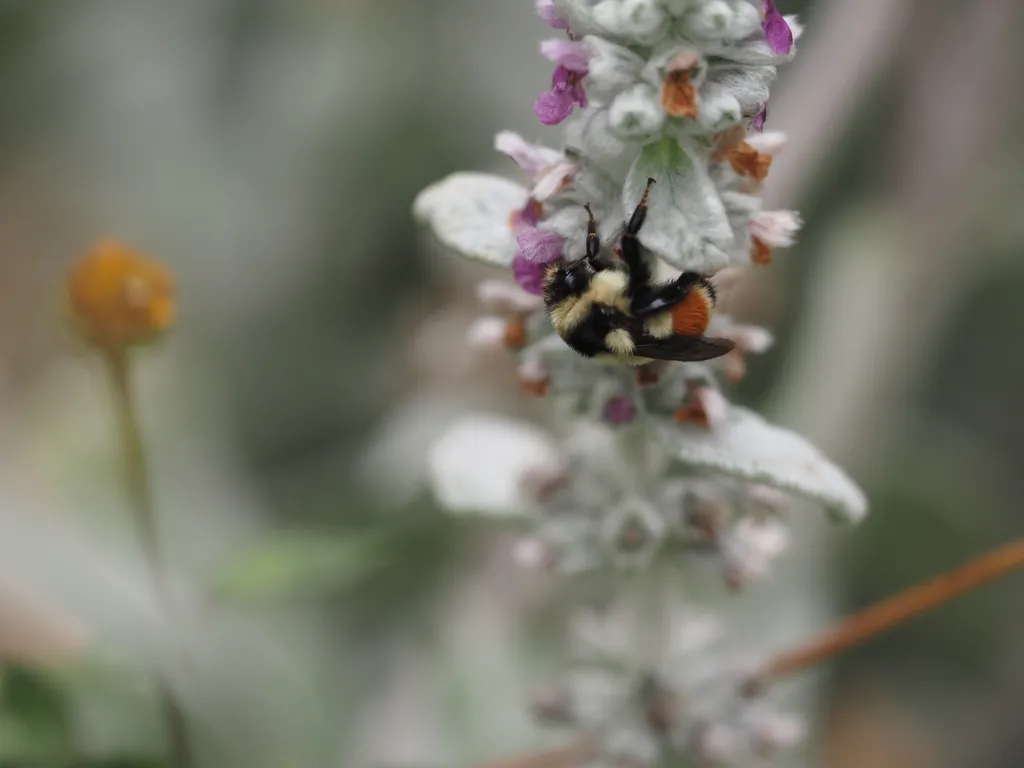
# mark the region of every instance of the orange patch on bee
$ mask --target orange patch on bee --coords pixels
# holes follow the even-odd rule
[[[511,350],[520,350],[526,345],[526,330],[524,321],[520,318],[516,318],[509,321],[506,326],[504,338],[504,343],[505,347]]]
[[[772,156],[760,153],[746,141],[738,146],[727,150],[722,153],[723,158],[729,161],[734,171],[738,174],[750,177],[759,182],[764,181],[772,162]]]
[[[752,236],[752,253],[751,257],[754,264],[761,265],[768,265],[772,263],[773,249],[758,237]]]
[[[683,300],[672,309],[672,329],[675,334],[689,336],[703,336],[710,322],[713,305],[713,299],[707,287],[699,284],[694,286]]]

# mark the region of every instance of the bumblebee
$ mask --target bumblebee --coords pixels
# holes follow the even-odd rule
[[[716,299],[714,287],[705,277],[693,272],[686,272],[668,282],[656,282],[645,259],[637,236],[645,220],[650,191],[655,179],[649,179],[642,198],[625,228],[615,253],[618,259],[610,264],[600,259],[601,246],[593,213],[589,205],[585,206],[589,217],[585,256],[571,262],[561,259],[551,264],[544,275],[544,302],[554,329],[569,347],[585,357],[607,362],[642,365],[655,360],[678,361],[698,361],[714,359],[728,353],[735,346],[730,340],[704,337]]]

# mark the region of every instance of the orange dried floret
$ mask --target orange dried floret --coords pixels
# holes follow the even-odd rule
[[[77,332],[89,343],[101,349],[114,350],[147,342],[167,331],[175,322],[176,312],[174,275],[167,268],[117,240],[106,239],[98,242],[68,269],[66,281],[67,308]]]
[[[507,322],[503,341],[506,348],[512,350],[520,350],[526,345],[527,337],[525,322],[521,317],[515,317]]]
[[[773,249],[766,243],[758,237],[752,236],[752,253],[751,257],[754,264],[763,266],[772,264]]]
[[[695,119],[700,115],[697,88],[692,79],[700,68],[701,60],[695,51],[684,51],[677,54],[669,66],[661,89],[661,101],[663,109],[671,117]]]
[[[690,75],[688,71],[679,70],[671,72],[667,75],[662,88],[661,99],[662,107],[669,116],[696,119],[699,115],[699,108],[697,98],[697,89],[690,80]]]
[[[747,142],[743,142],[737,146],[722,151],[722,158],[728,161],[736,173],[753,179],[758,182],[763,182],[766,178],[772,162],[772,155],[762,154]]]

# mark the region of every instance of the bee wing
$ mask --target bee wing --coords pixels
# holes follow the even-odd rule
[[[675,306],[688,297],[692,289],[697,285],[705,281],[700,274],[693,272],[684,272],[671,281],[653,283],[637,293],[632,302],[632,314],[637,317],[648,317]],[[714,303],[712,293],[711,306]]]
[[[670,361],[703,361],[718,358],[730,352],[735,346],[734,342],[721,338],[675,335],[662,339],[644,335],[637,343],[633,354],[640,357]]]

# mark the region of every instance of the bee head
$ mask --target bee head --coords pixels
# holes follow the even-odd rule
[[[550,305],[561,302],[569,298],[583,295],[587,290],[596,271],[588,258],[584,257],[574,261],[558,260],[549,265],[544,277],[544,293],[546,302]]]

